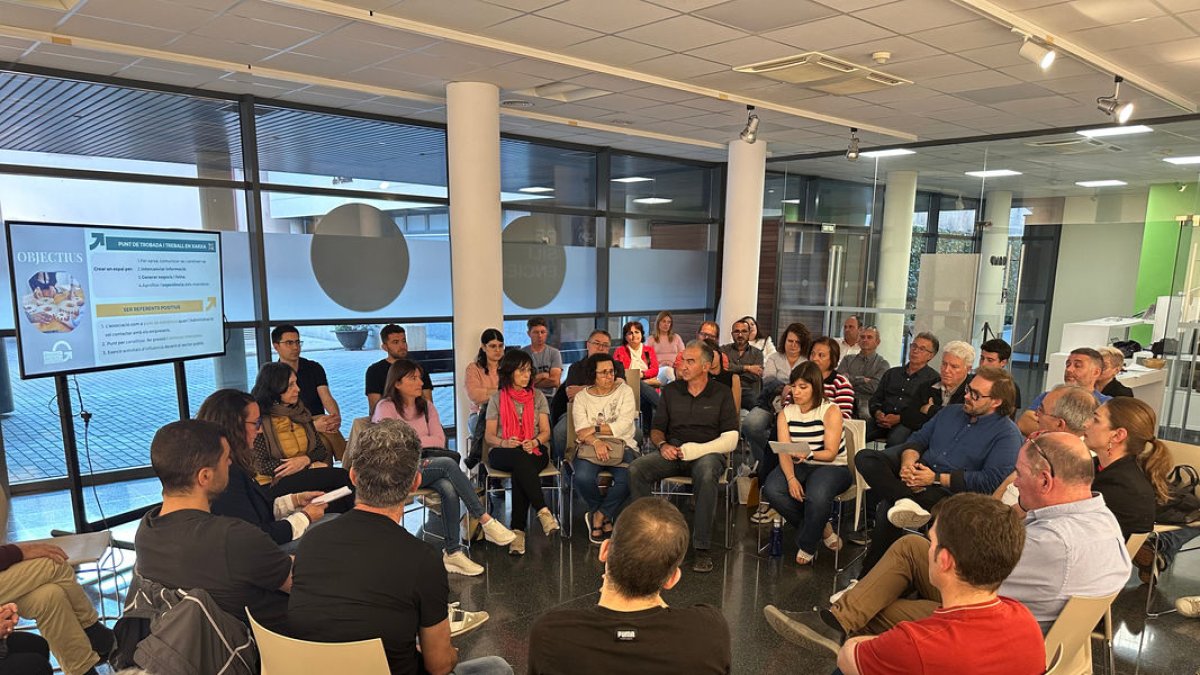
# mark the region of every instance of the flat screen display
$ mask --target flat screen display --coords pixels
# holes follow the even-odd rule
[[[30,378],[126,367],[224,354],[223,302],[219,232],[15,222],[6,223],[10,274],[21,377]]]

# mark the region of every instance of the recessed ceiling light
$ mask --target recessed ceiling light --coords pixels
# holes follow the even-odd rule
[[[1177,165],[1185,165],[1200,164],[1200,156],[1185,156],[1181,157],[1169,157],[1162,160],[1166,162]]]
[[[1128,184],[1124,181],[1111,179],[1107,179],[1103,180],[1081,181],[1074,183],[1081,187],[1090,188],[1109,187],[1124,186]]]
[[[632,183],[652,181],[654,180],[653,178],[638,176],[629,176],[631,177],[614,178],[611,182],[626,183]]]
[[[916,154],[915,151],[903,148],[895,148],[891,149],[866,151],[860,153],[862,157],[873,158],[881,158]]]
[[[554,192],[554,189],[549,187],[535,186],[523,187],[516,190],[519,192],[533,194],[538,194]]]
[[[788,204],[798,204],[802,201],[799,199],[784,199],[781,203]]]
[[[531,108],[534,104],[528,100],[518,99],[505,99],[500,101],[500,106],[507,108]]]
[[[651,205],[654,205],[671,203],[673,200],[668,198],[650,197],[645,197],[632,200],[635,203]]]
[[[1076,134],[1090,138],[1115,136],[1146,133],[1153,132],[1152,128],[1145,125],[1134,125],[1130,126],[1120,126],[1106,127],[1076,131]]]
[[[965,172],[965,175],[980,178],[986,178],[1005,177],[1021,175],[1021,172],[1005,169],[1000,169],[998,170],[989,170],[971,171]]]

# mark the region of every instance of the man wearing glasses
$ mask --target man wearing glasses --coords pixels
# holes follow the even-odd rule
[[[696,339],[700,341],[719,341],[719,325],[713,321],[705,321],[700,326],[697,332]],[[722,370],[729,370],[729,358],[724,352],[718,352],[722,362]],[[676,357],[672,368],[677,372],[683,362],[683,352],[681,351]]]
[[[1065,383],[1077,385],[1092,393],[1098,405],[1112,398],[1096,390],[1096,386],[1104,366],[1103,356],[1095,349],[1084,347],[1072,350],[1065,363],[1063,378]],[[1024,435],[1029,435],[1038,429],[1038,423],[1035,413],[1042,405],[1047,392],[1043,392],[1032,401],[1029,407],[1018,419],[1018,425]]]
[[[939,350],[938,338],[931,333],[923,332],[917,335],[909,345],[909,363],[886,370],[869,402],[870,418],[867,422],[866,441],[886,438],[888,445],[896,445],[905,441],[912,432],[901,423],[900,415],[916,400],[917,396],[940,379],[940,373],[927,365]]]
[[[1100,597],[1116,593],[1126,585],[1132,567],[1118,523],[1100,495],[1091,492],[1094,473],[1091,455],[1081,439],[1068,433],[1049,433],[1030,440],[1017,452],[1015,482],[1020,492],[1020,506],[1026,511],[1024,544],[1018,563],[998,589],[998,594],[1025,604],[1044,632],[1048,631],[1071,596]],[[917,535],[907,535],[894,544],[874,571],[834,600],[829,610],[786,612],[769,605],[764,611],[774,630],[790,641],[808,646],[814,644],[836,651],[848,634],[878,634],[901,623],[930,616],[943,600],[939,592],[930,589],[929,540]]]
[[[750,326],[746,321],[736,321],[730,330],[734,341],[721,347],[722,357],[728,360],[728,370],[741,378],[742,385],[741,407],[746,411],[754,408],[761,393],[764,358],[763,352],[749,343]]]
[[[340,408],[331,393],[326,373],[320,363],[300,357],[302,342],[296,326],[285,324],[277,326],[272,330],[271,339],[279,361],[287,364],[296,372],[297,384],[300,390],[299,398],[313,418],[314,425],[317,431],[331,434],[339,431],[341,421]]]
[[[1014,405],[1015,391],[1011,376],[1005,371],[986,367],[980,369],[968,385],[964,403],[947,406],[903,443],[881,450],[863,450],[856,457],[856,466],[879,500],[875,526],[863,565],[862,574],[867,574],[905,530],[919,528],[928,522],[932,506],[949,495],[961,492],[993,493],[1012,470],[1023,438],[1010,417]]]
[[[574,399],[575,395],[587,386],[587,380],[585,364],[587,357],[601,353],[609,354],[611,347],[611,338],[609,332],[599,329],[592,332],[586,343],[586,355],[568,368],[563,385],[558,388],[550,402],[550,412],[552,428],[551,450],[555,459],[559,460],[564,456],[569,422],[565,415],[568,402]],[[614,361],[615,376],[618,384],[625,381],[625,368],[621,363]]]

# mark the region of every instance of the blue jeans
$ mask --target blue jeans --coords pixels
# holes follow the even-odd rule
[[[629,474],[628,467],[605,467],[579,458],[572,463],[574,488],[578,491],[587,505],[589,510],[593,512],[598,510],[611,520],[615,520],[618,512],[627,500],[629,493]],[[598,484],[598,476],[601,471],[609,471],[613,477],[613,482],[606,495],[602,496]],[[632,449],[626,447],[623,458],[624,463],[631,463],[637,455]]]
[[[1157,551],[1164,561],[1166,568],[1171,565],[1175,557],[1186,544],[1200,535],[1200,528],[1184,527],[1178,530],[1160,533],[1157,537]]]
[[[796,501],[789,493],[787,480],[781,468],[776,468],[768,477],[762,491],[769,503],[791,524],[797,528],[797,543],[800,550],[809,555],[814,555],[822,538],[824,526],[828,522],[834,498],[850,487],[852,481],[849,469],[845,466],[816,465],[806,462],[793,465],[795,475],[804,488],[804,501]]]
[[[453,672],[453,675],[513,675],[514,671],[510,665],[500,657],[494,656],[488,656],[459,662]]]
[[[688,476],[692,477],[695,502],[692,544],[694,549],[707,551],[710,547],[712,527],[716,514],[719,476],[725,470],[726,456],[716,453],[704,455],[695,460],[666,460],[657,450],[637,458],[630,466],[630,490],[634,499],[650,495],[655,482],[671,476]]]
[[[477,519],[484,514],[485,510],[477,495],[473,485],[454,460],[444,457],[435,457],[421,460],[420,469],[422,481],[420,487],[434,490],[441,498],[442,517],[445,531],[444,550],[450,554],[464,549],[461,538],[461,528],[459,524],[461,516],[460,499],[466,504],[468,512]]]

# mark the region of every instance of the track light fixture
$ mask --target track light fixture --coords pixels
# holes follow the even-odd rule
[[[851,128],[850,130],[851,134],[849,144],[845,154],[847,160],[853,162],[858,160],[860,156],[860,140],[857,136],[858,128]]]
[[[759,117],[754,113],[755,107],[751,105],[747,105],[748,115],[746,125],[740,134],[740,138],[747,143],[752,144],[756,142],[759,125],[760,124]]]
[[[1123,81],[1123,77],[1119,75],[1114,77],[1114,93],[1110,96],[1104,96],[1097,98],[1097,108],[1102,112],[1114,118],[1119,124],[1124,124],[1129,121],[1134,111],[1134,104],[1130,102],[1122,102],[1119,98],[1119,94],[1120,86]]]
[[[1026,37],[1019,51],[1020,56],[1038,65],[1041,70],[1045,71],[1049,69],[1055,61],[1056,55],[1055,50],[1041,45]]]

